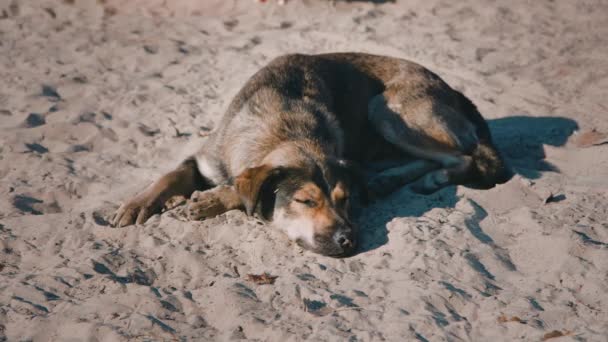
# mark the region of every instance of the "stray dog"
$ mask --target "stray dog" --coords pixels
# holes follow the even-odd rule
[[[434,73],[415,63],[397,58],[357,53],[334,53],[317,55],[294,54],[278,57],[251,77],[234,98],[218,127],[200,151],[121,206],[112,220],[113,225],[120,227],[143,222],[160,211],[172,196],[192,196],[187,211],[190,219],[211,217],[233,209],[240,209],[271,222],[304,248],[328,256],[346,256],[354,252],[356,244],[356,228],[349,218],[354,193],[364,199],[367,185],[358,165],[416,157],[415,162],[381,172],[402,184],[409,183],[415,192],[431,193],[453,183],[479,188],[490,188],[509,179],[511,174],[493,143],[487,124],[471,101],[448,85]],[[383,184],[375,178],[369,184]]]

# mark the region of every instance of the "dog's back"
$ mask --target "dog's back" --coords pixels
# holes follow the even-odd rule
[[[228,161],[228,168],[235,175],[255,163],[286,140],[310,137],[321,141],[326,149],[321,153],[334,153],[341,157],[362,162],[389,157],[404,152],[393,147],[400,144],[390,140],[398,139],[407,146],[406,151],[416,156],[434,158],[439,154],[464,154],[472,157],[474,167],[464,183],[485,188],[504,182],[511,175],[494,147],[487,124],[472,102],[459,92],[453,89],[434,73],[416,63],[396,58],[356,53],[337,53],[333,54],[311,55],[294,54],[278,57],[250,78],[231,103],[221,124],[218,137],[222,160]],[[392,139],[386,137],[389,130],[382,132],[381,123],[390,123],[392,130],[401,125],[400,137]],[[229,147],[244,144],[249,147],[233,149]],[[376,113],[382,113],[380,118],[374,122]]]

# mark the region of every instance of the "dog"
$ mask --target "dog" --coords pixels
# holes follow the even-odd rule
[[[507,181],[512,175],[494,144],[487,124],[473,103],[461,93],[453,89],[438,76],[421,65],[399,58],[359,53],[334,53],[314,55],[293,54],[278,57],[251,77],[233,99],[218,127],[208,138],[201,150],[137,195],[120,206],[111,222],[118,227],[143,223],[151,216],[161,211],[169,199],[175,196],[192,197],[187,209],[189,219],[201,219],[238,209],[272,223],[303,248],[328,256],[341,257],[350,255],[356,250],[357,230],[351,219],[353,202],[357,198],[364,200],[368,191],[374,193],[371,185],[382,185],[382,174],[399,183],[376,193],[386,193],[408,183],[415,192],[429,194],[449,185],[457,184],[486,189]],[[383,171],[368,183],[360,166],[377,162],[396,161],[415,157],[415,162],[394,167]]]

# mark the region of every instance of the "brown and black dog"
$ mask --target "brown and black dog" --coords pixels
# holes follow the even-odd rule
[[[179,195],[193,198],[187,209],[190,219],[206,218],[234,209],[241,209],[271,222],[304,248],[326,255],[342,256],[351,254],[355,250],[356,230],[350,219],[351,195],[365,192],[366,184],[357,165],[412,157],[418,160],[405,166],[387,170],[382,173],[400,181],[400,186],[410,182],[413,191],[430,193],[452,184],[461,184],[478,188],[489,188],[506,181],[511,174],[493,144],[488,126],[472,102],[433,73],[416,63],[396,58],[357,53],[337,53],[317,55],[287,55],[278,58],[252,76],[232,101],[220,124],[200,151],[121,206],[112,221],[116,227],[145,222],[152,215],[160,212],[168,199]]]

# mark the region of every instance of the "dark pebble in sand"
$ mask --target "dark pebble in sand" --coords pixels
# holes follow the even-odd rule
[[[26,119],[25,122],[25,126],[29,128],[40,126],[45,124],[46,123],[45,118],[42,114],[34,113],[30,113]]]
[[[42,215],[42,212],[32,207],[37,204],[43,203],[43,201],[26,195],[16,195],[13,199],[13,206],[22,211],[35,215]]]
[[[56,101],[61,99],[61,97],[54,87],[53,87],[49,85],[42,85],[42,96],[48,97],[52,99],[52,100],[56,100]]]
[[[144,45],[143,47],[145,51],[146,52],[150,54],[154,54],[158,53],[158,47],[151,45]]]
[[[30,151],[39,153],[40,154],[48,153],[50,151],[45,147],[37,143],[27,144],[26,142],[26,146]]]

